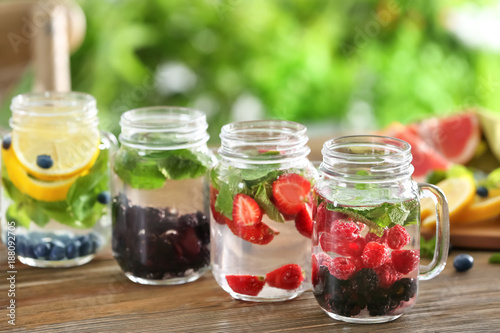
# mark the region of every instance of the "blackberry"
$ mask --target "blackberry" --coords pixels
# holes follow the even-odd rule
[[[329,302],[332,311],[342,316],[349,317],[355,316],[359,314],[362,309],[366,306],[364,299],[356,292],[349,286],[340,285],[337,289],[335,289]]]
[[[394,302],[396,302],[399,304],[403,301],[408,301],[416,295],[417,289],[417,284],[415,279],[411,278],[402,278],[394,283],[390,288],[389,292]]]
[[[378,288],[379,283],[379,279],[377,273],[372,269],[364,268],[356,273],[351,279],[352,289],[358,293],[365,296],[368,299],[372,292]]]
[[[202,212],[198,211],[196,214],[197,220],[198,220],[198,224],[195,228],[196,234],[200,240],[201,240],[203,245],[206,245],[210,243],[210,220]]]
[[[196,214],[187,214],[180,216],[178,221],[179,225],[179,229],[182,230],[190,227],[193,228],[194,228],[199,225],[197,224],[199,223]]]
[[[372,316],[380,316],[387,315],[391,311],[397,307],[397,305],[393,303],[387,289],[379,288],[373,292],[370,299],[367,303],[367,309],[371,317]]]

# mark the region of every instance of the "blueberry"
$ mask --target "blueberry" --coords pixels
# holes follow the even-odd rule
[[[81,241],[80,252],[80,256],[85,256],[93,253],[94,251],[93,245],[93,241],[87,237],[83,237]]]
[[[11,144],[11,137],[12,136],[8,135],[3,138],[2,145],[3,149],[8,150],[10,148]]]
[[[51,168],[53,165],[53,161],[50,155],[38,155],[37,158],[37,164],[40,168],[47,169]]]
[[[36,258],[35,254],[34,253],[34,249],[32,245],[26,242],[24,252],[24,257],[29,258]]]
[[[33,252],[37,259],[45,259],[49,256],[51,249],[51,244],[49,243],[40,243],[42,244],[38,244],[33,247]]]
[[[102,204],[108,204],[110,202],[111,198],[109,192],[105,191],[99,193],[97,197],[97,201]]]
[[[489,193],[488,194],[488,189],[486,187],[482,186],[481,186],[476,189],[476,194],[481,197],[485,198],[488,197]]]
[[[19,238],[17,241],[16,239],[16,247],[15,249],[16,255],[24,257],[26,252],[26,244],[22,242],[19,242]]]
[[[460,272],[464,272],[472,268],[474,260],[473,257],[467,254],[458,254],[454,259],[453,264],[456,271]]]
[[[65,256],[65,248],[59,245],[54,245],[51,250],[50,252],[49,259],[52,260],[62,260]]]
[[[66,247],[66,256],[68,259],[72,259],[78,257],[79,255],[79,251],[81,244],[82,243],[78,240],[74,240],[74,241],[67,244]]]

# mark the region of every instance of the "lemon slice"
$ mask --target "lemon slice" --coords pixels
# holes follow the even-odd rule
[[[89,127],[78,128],[78,130],[71,129],[61,130],[54,127],[50,128],[31,129],[28,131],[13,131],[12,136],[12,147],[16,157],[23,169],[32,176],[40,180],[65,180],[71,178],[85,170],[90,168],[95,162],[99,154],[100,135],[97,129]],[[49,155],[54,164],[49,168],[45,169],[37,165],[37,159],[39,155]]]
[[[40,201],[49,201],[49,202],[65,200],[68,192],[71,186],[79,176],[79,175],[60,181],[42,181],[34,179],[28,175],[17,159],[12,149],[2,149],[2,158],[9,178],[14,185],[20,192]]]
[[[479,222],[493,218],[500,215],[500,196],[495,196],[486,198],[482,198],[476,195],[474,202],[468,206],[455,218],[458,223],[470,223]]]
[[[421,219],[423,220],[432,215],[435,211],[435,206],[433,200],[430,198],[423,198],[420,202],[421,215]]]
[[[469,206],[474,200],[476,188],[473,178],[468,176],[462,176],[464,177],[448,178],[438,183],[437,185],[445,194],[448,202],[450,222],[455,222],[457,218],[467,206]],[[435,212],[422,221],[422,226],[426,228],[431,228],[435,226],[436,220]]]

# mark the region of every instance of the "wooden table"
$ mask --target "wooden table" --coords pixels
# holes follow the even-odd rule
[[[329,318],[318,306],[311,292],[306,293],[295,300],[277,303],[253,303],[234,300],[219,287],[209,273],[194,283],[176,286],[144,286],[132,283],[121,272],[119,267],[109,255],[103,255],[87,265],[66,269],[38,269],[16,263],[16,326],[8,325],[5,310],[8,303],[6,278],[7,266],[7,254],[3,245],[0,251],[1,291],[0,304],[1,310],[0,331],[61,332],[232,332],[240,331],[257,332],[274,332],[279,331],[308,332],[338,331],[347,332],[500,332],[500,266],[487,263],[491,252],[479,252],[467,251],[475,257],[474,267],[466,273],[455,273],[451,261],[458,252],[453,252],[443,273],[433,280],[421,282],[418,303],[405,315],[394,322],[374,325],[358,325],[343,323]]]

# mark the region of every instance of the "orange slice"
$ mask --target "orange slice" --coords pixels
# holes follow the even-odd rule
[[[491,196],[487,198],[483,198],[476,195],[474,202],[463,210],[454,220],[458,223],[473,223],[491,219],[499,215],[500,215],[500,196]],[[493,193],[490,191],[490,195]]]
[[[468,176],[462,176],[464,177],[448,178],[438,183],[437,185],[445,194],[448,202],[450,222],[455,222],[457,218],[462,212],[466,208],[474,202],[476,188],[473,178]],[[435,213],[422,220],[422,227],[427,228],[435,227],[436,219]]]

